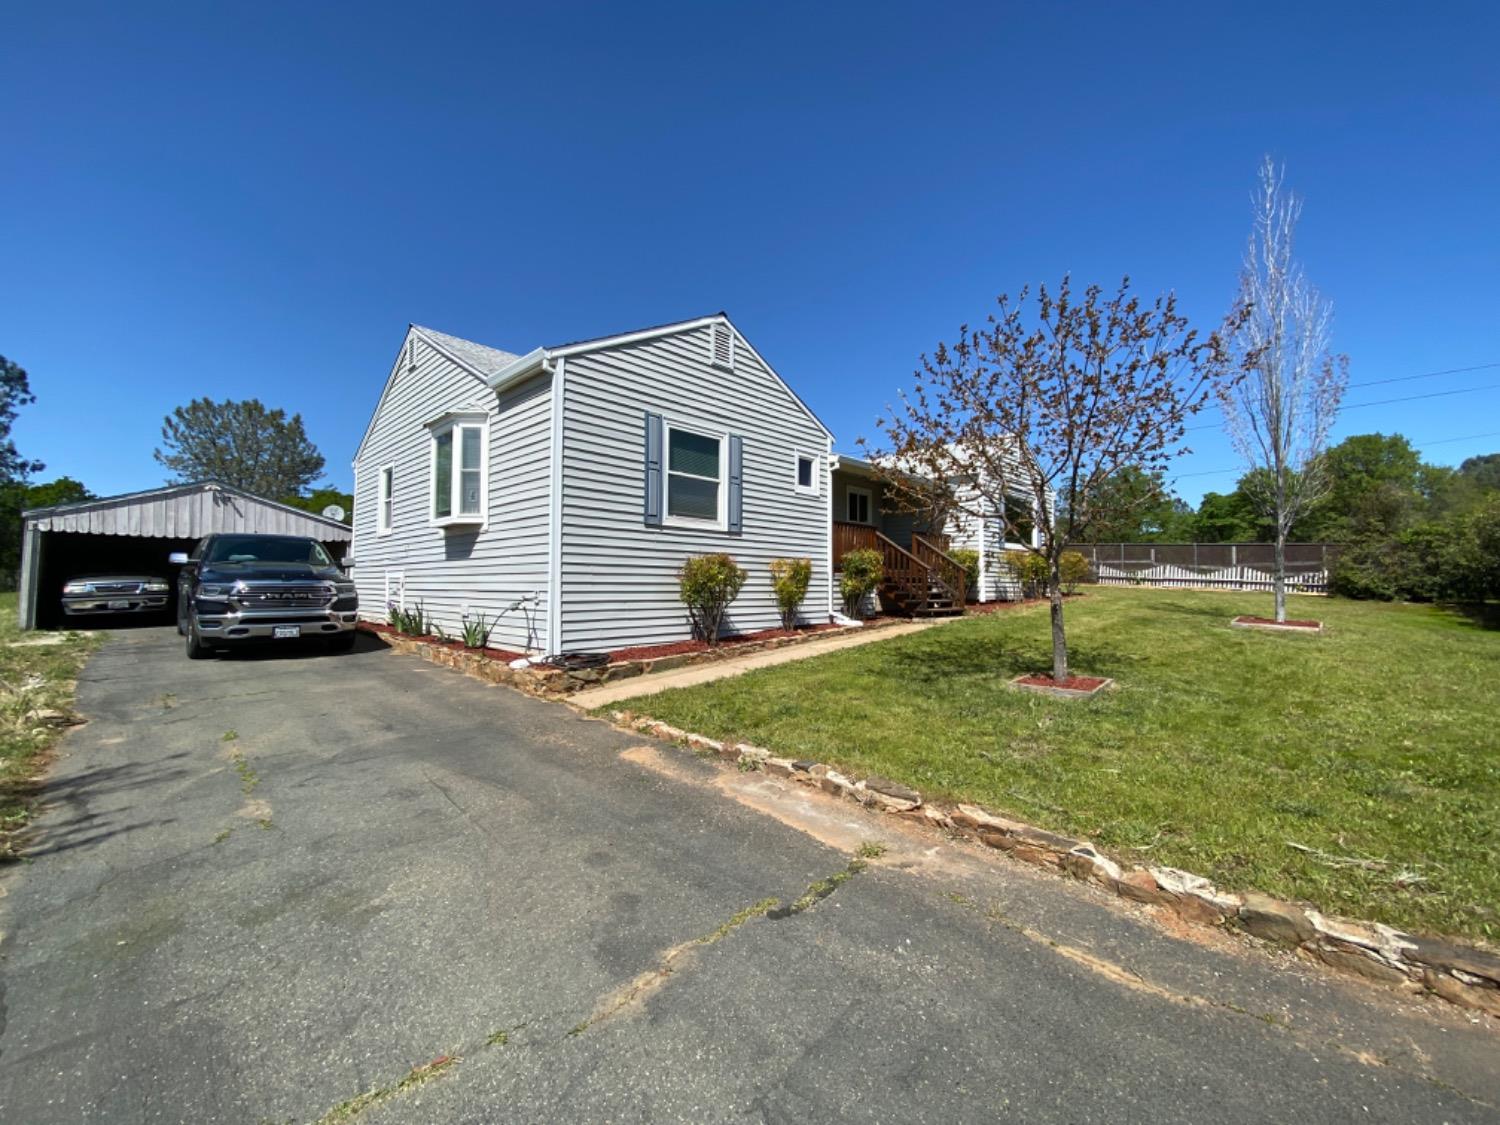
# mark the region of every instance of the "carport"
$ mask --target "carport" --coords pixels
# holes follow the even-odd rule
[[[216,482],[199,482],[25,511],[18,604],[22,629],[55,627],[63,621],[60,603],[62,586],[69,578],[83,574],[134,573],[163,576],[175,587],[177,569],[166,561],[172,551],[190,552],[199,539],[213,532],[245,532],[309,536],[323,543],[335,559],[345,558],[353,531],[347,525]]]

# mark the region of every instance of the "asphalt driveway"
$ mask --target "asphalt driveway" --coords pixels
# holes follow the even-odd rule
[[[303,1122],[338,1111],[359,1122],[612,1121],[1500,1121],[1500,1042],[1487,1024],[1432,1002],[1401,999],[1234,944],[1173,938],[1132,908],[958,844],[911,836],[874,816],[665,751],[569,712],[370,645],[346,657],[253,657],[189,664],[170,629],[120,633],[92,661],[80,682],[79,706],[92,720],[65,739],[29,861],[1,874],[0,1120],[7,1122]],[[861,837],[889,839],[890,852],[859,871],[848,849]],[[454,1060],[400,1084],[413,1070],[443,1056]]]

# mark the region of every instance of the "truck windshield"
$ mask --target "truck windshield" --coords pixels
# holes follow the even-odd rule
[[[221,536],[214,541],[205,560],[211,563],[298,563],[324,567],[333,566],[332,559],[320,544],[310,539],[252,536]]]

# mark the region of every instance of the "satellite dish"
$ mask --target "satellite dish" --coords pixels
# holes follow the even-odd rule
[[[346,515],[345,509],[341,506],[336,504],[331,504],[322,510],[322,516],[328,519],[338,522],[343,522]]]

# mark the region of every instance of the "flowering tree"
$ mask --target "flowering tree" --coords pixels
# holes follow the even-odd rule
[[[1018,539],[1047,564],[1055,682],[1069,679],[1060,558],[1066,545],[1099,519],[1120,516],[1121,490],[1102,487],[1126,466],[1155,474],[1181,453],[1186,421],[1236,376],[1224,337],[1239,329],[1245,315],[1237,310],[1220,329],[1203,338],[1178,311],[1173,294],[1144,302],[1132,293],[1127,277],[1113,294],[1092,285],[1077,296],[1067,276],[1055,291],[1040,287],[1033,303],[1024,289],[1014,302],[1004,294],[982,328],[961,327],[957,341],[923,357],[912,389],[878,423],[887,445],[872,458],[888,490],[915,507],[932,485],[913,484],[914,479],[948,483],[955,518],[1001,520],[1007,540]],[[1033,515],[1038,533],[1035,544],[1019,530]]]
[[[1329,354],[1332,306],[1307,280],[1292,256],[1295,230],[1301,211],[1301,199],[1283,191],[1283,174],[1268,157],[1262,163],[1254,211],[1254,222],[1241,276],[1239,302],[1250,311],[1231,338],[1232,349],[1240,356],[1248,376],[1237,385],[1220,388],[1221,403],[1231,441],[1250,471],[1240,485],[1256,510],[1274,525],[1275,621],[1286,621],[1285,544],[1291,527],[1328,493],[1331,481],[1323,455],[1348,379],[1348,357]]]

